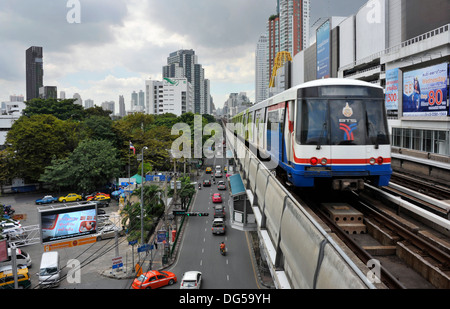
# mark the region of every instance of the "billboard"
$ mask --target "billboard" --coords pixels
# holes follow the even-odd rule
[[[448,63],[440,64],[413,71],[403,73],[403,116],[447,116],[449,112],[447,97]]]
[[[385,100],[386,110],[398,110],[399,90],[399,70],[398,68],[386,71],[386,83],[385,94],[386,96]]]
[[[40,217],[41,237],[41,243],[44,244],[76,237],[89,235],[97,233],[97,211],[95,203],[82,204],[74,203],[74,205],[68,204],[64,204],[59,207],[52,206],[48,207],[42,207],[38,208]]]
[[[330,48],[330,44],[331,26],[330,20],[328,20],[320,26],[317,30],[316,34],[317,50],[317,79],[325,78],[329,78],[331,74]]]

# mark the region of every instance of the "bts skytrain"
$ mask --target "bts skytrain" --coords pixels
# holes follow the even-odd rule
[[[383,90],[380,86],[356,80],[330,78],[308,82],[292,88],[253,106],[232,118],[235,133],[257,152],[259,157],[276,165],[277,172],[281,174],[288,184],[298,187],[307,187],[330,186],[335,190],[356,190],[363,189],[365,180],[378,187],[388,186],[392,172],[391,165],[391,150]]]

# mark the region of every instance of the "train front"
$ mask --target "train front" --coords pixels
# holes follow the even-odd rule
[[[295,186],[308,187],[318,186],[324,183],[331,185],[334,190],[354,190],[363,189],[365,181],[369,181],[372,185],[379,187],[388,185],[392,174],[391,163],[391,149],[385,108],[383,91],[381,87],[368,85],[357,85],[334,85],[311,87],[300,89],[298,93],[295,141],[293,145],[292,161],[295,171],[290,175]]]

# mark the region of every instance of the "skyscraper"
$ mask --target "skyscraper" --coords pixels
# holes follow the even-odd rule
[[[277,5],[277,14],[271,16],[268,21],[267,26],[268,48],[267,54],[269,81],[272,73],[275,59],[278,52],[283,51],[289,51],[292,57],[293,57],[302,50],[307,48],[309,44],[309,30],[310,8],[310,0],[278,0]]]
[[[119,97],[119,116],[124,117],[126,114],[125,104],[124,97],[125,96],[121,95]]]
[[[190,50],[180,50],[171,53],[167,59],[167,65],[163,67],[163,78],[186,78],[188,82],[192,85],[194,94],[194,102],[193,111],[194,113],[203,114],[207,112],[210,108],[208,105],[210,101],[208,95],[210,90],[204,87],[209,87],[209,83],[205,83],[204,68],[203,70],[202,65],[197,63],[197,57],[192,49]]]
[[[268,91],[267,91],[269,83],[268,65],[267,62],[268,40],[266,35],[261,35],[258,41],[255,54],[255,103],[258,103],[268,98]]]
[[[43,48],[41,47],[33,46],[26,50],[26,81],[27,101],[31,100],[35,98],[39,98],[39,88],[43,86]]]

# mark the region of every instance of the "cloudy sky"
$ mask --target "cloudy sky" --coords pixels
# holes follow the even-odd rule
[[[166,64],[169,53],[182,49],[193,49],[205,71],[205,77],[211,81],[211,93],[216,107],[222,107],[230,92],[246,92],[252,101],[254,100],[254,53],[259,36],[265,32],[267,18],[276,12],[276,0],[113,0],[0,0],[0,101],[9,101],[9,95],[20,94],[26,96],[25,69],[25,50],[31,46],[42,46],[44,50],[44,86],[58,86],[58,91],[66,91],[66,97],[72,97],[74,93],[79,93],[83,100],[92,98],[97,106],[106,101],[115,101],[117,110],[119,95],[124,95],[126,108],[130,108],[131,92],[144,89],[146,79],[161,79],[162,67]],[[331,16],[348,16],[354,14],[368,0],[311,0],[311,25],[320,17]],[[80,23],[68,23],[68,18],[79,18]],[[80,15],[76,15],[76,5],[71,3],[79,3]]]

